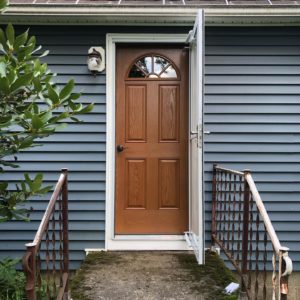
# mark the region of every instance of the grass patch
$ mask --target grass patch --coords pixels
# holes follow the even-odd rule
[[[121,258],[116,254],[109,252],[100,251],[102,252],[96,252],[88,254],[81,266],[76,272],[72,278],[70,286],[71,290],[71,295],[73,300],[91,300],[84,294],[85,288],[84,284],[85,278],[95,268],[99,268],[103,264],[110,264],[120,262]]]
[[[194,256],[195,255],[186,254],[184,253],[176,254],[180,264],[182,268],[187,269],[190,274],[193,278],[195,282],[194,288],[197,292],[205,297],[205,299],[226,300],[233,300],[238,299],[237,293],[230,295],[224,294],[224,289],[229,283],[233,282],[237,282],[237,278],[235,277],[234,273],[229,270],[225,265],[222,259],[215,253],[211,251],[205,251],[205,265],[198,265]]]

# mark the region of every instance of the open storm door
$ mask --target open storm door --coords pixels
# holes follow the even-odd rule
[[[198,263],[203,265],[204,261],[204,227],[203,184],[203,84],[204,77],[203,74],[204,52],[204,17],[203,10],[199,10],[197,16],[193,30],[189,34],[187,42],[189,43],[190,49],[190,131],[189,154],[189,231],[185,234],[187,242],[194,250]]]

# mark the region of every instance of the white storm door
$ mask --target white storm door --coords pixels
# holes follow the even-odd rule
[[[199,10],[198,12],[193,30],[189,34],[187,42],[189,43],[190,53],[190,131],[189,154],[189,231],[185,234],[187,242],[193,249],[199,264],[204,264],[204,247],[205,237],[204,226],[205,222],[204,217],[203,192],[203,94],[204,78],[203,74],[204,56],[204,15],[203,10]]]

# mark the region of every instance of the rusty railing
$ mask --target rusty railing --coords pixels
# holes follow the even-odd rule
[[[57,183],[46,210],[35,236],[33,242],[26,244],[27,251],[23,257],[23,269],[26,275],[26,292],[28,300],[43,299],[68,299],[69,262],[68,220],[68,169],[62,169],[62,172]]]
[[[282,247],[263,203],[257,189],[249,170],[245,170],[242,172],[223,168],[214,164],[213,174],[212,207],[212,247],[218,245],[233,265],[241,279],[240,290],[240,299],[287,299],[288,291],[288,277],[292,271],[292,262],[288,255],[288,248]],[[272,276],[268,276],[267,269],[273,270]]]

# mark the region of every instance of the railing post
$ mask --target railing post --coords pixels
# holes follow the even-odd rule
[[[213,252],[215,249],[215,237],[217,232],[216,231],[216,201],[217,203],[216,194],[216,187],[217,183],[216,172],[216,168],[217,164],[213,164],[213,176],[212,195],[212,216],[211,235],[211,242]]]
[[[26,276],[26,288],[25,286],[27,298],[29,300],[35,300],[35,293],[36,273],[36,246],[31,244],[26,244],[27,251],[23,258],[23,268],[25,272]]]
[[[68,169],[64,168],[62,170],[65,176],[65,179],[62,188],[62,204],[63,232],[63,273],[65,273],[69,274],[69,249],[68,228]],[[68,283],[69,279],[67,279],[67,281],[63,299],[66,300],[68,299],[69,284]]]
[[[279,268],[278,272],[279,282],[279,295],[278,299],[283,300],[287,300],[288,298],[288,279],[293,270],[293,266],[292,261],[289,256],[288,254],[288,250],[290,250],[286,247],[281,247],[280,251],[279,252]]]
[[[241,269],[242,273],[241,282],[241,286],[240,299],[247,299],[246,292],[247,288],[245,284],[245,278],[247,274],[248,270],[248,249],[249,227],[249,211],[250,189],[247,181],[244,176],[244,180],[243,211],[243,227],[242,248],[242,262]],[[247,169],[243,171],[245,175],[250,173],[251,171]]]

